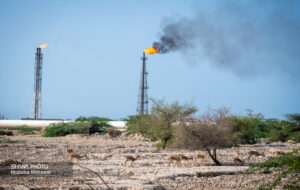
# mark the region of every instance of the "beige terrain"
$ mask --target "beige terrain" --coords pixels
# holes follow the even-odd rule
[[[11,189],[55,189],[55,187],[60,187],[57,189],[107,189],[107,186],[113,189],[255,189],[261,185],[274,179],[274,174],[243,174],[225,175],[226,173],[242,171],[248,168],[249,163],[262,162],[272,156],[277,156],[273,152],[280,151],[287,152],[300,147],[300,144],[290,144],[286,143],[276,144],[242,145],[240,147],[221,149],[217,156],[224,166],[215,166],[206,152],[202,151],[177,150],[171,149],[161,150],[154,147],[156,143],[138,135],[132,135],[130,136],[122,135],[116,138],[110,138],[107,136],[91,135],[93,136],[71,135],[64,137],[46,138],[39,135],[30,135],[26,136],[16,136],[8,137],[12,140],[26,141],[20,144],[0,144],[0,160],[11,159],[24,162],[68,162],[72,156],[66,153],[67,148],[72,150],[70,154],[80,155],[79,159],[71,159],[74,164],[73,169],[73,177],[28,177],[0,176],[0,188]],[[191,158],[192,156],[193,160],[182,160],[181,165],[174,161],[170,164],[169,156],[179,156],[180,154]],[[212,172],[224,172],[224,175],[200,177],[195,174],[201,172],[201,173]],[[248,162],[248,153],[251,151],[264,152],[265,156],[252,156]],[[245,162],[245,166],[233,162],[235,157]],[[125,166],[126,157],[137,158],[135,156],[141,156],[132,162],[129,158]],[[106,186],[99,177],[88,169],[92,170],[98,173],[106,183]],[[205,155],[204,159],[200,158],[196,159],[197,154]]]

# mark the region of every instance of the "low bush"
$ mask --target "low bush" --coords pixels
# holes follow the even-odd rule
[[[276,178],[272,183],[266,184],[261,186],[260,189],[265,189],[270,190],[277,187],[278,186],[282,186],[284,190],[285,189],[300,189],[300,149],[297,149],[293,151],[282,156],[271,158],[265,162],[253,165],[247,170],[251,173],[257,172],[255,171],[266,173],[275,172],[276,174]],[[283,178],[286,178],[283,183]]]
[[[255,136],[256,129],[258,125],[259,120],[258,119],[245,116],[232,116],[233,127],[233,131],[235,138],[236,143],[247,144],[253,144],[257,142],[256,135]]]
[[[23,126],[17,128],[18,133],[23,135],[27,135],[34,134],[35,129],[33,128],[28,127],[27,125],[23,125]]]
[[[92,134],[97,133],[101,135],[102,135],[106,134],[108,130],[111,126],[108,124],[106,123],[108,122],[99,121],[101,122],[97,121],[91,121],[89,122],[91,126],[90,126],[89,130],[89,134]]]
[[[90,134],[90,130],[91,126],[92,126],[90,122],[74,122],[73,125],[74,130],[75,128],[75,133],[80,134]]]
[[[81,116],[76,119],[75,120],[75,121],[79,121],[84,122],[84,121],[95,122],[103,122],[112,121],[111,119],[107,118],[93,116],[91,117],[87,117]]]
[[[285,142],[289,140],[292,140],[296,142],[300,142],[300,127],[295,122],[291,121],[282,121],[281,124],[282,125],[278,128],[274,128],[270,133],[270,141],[275,142],[280,141]]]
[[[109,124],[107,124],[108,121],[112,121],[111,119],[107,118],[93,116],[91,117],[86,117],[80,116],[74,121],[77,122],[86,122],[90,124],[89,129],[89,134],[100,133],[98,134],[103,135],[107,133],[107,129],[111,127]]]
[[[283,129],[274,129],[272,130],[271,130],[270,134],[270,138],[269,138],[271,142],[279,142],[277,141],[285,142],[289,135],[288,133],[287,135],[286,131],[285,133]]]
[[[88,121],[74,121],[76,122],[62,123],[52,124],[48,127],[45,130],[44,136],[46,137],[65,136],[69,134],[95,134],[93,133],[105,134],[110,126],[106,122]]]
[[[76,132],[74,125],[71,123],[58,123],[56,124],[52,124],[48,127],[46,128],[43,136],[48,137],[65,136],[69,134],[77,133]]]
[[[232,115],[231,117],[234,124],[234,129],[233,131],[235,138],[236,143],[243,143],[252,144],[257,143],[260,138],[268,138],[271,142],[275,142],[280,141],[285,142],[288,140],[292,140],[300,143],[300,114],[290,114],[286,115],[287,120],[265,119],[262,114],[253,114],[251,110],[249,110],[247,116],[240,116]]]
[[[289,136],[289,138],[287,139],[292,140],[299,143],[300,141],[300,131],[298,131],[293,133]]]
[[[129,116],[127,120],[127,134],[133,134],[137,133],[141,134],[146,137],[156,140],[154,137],[152,128],[153,124],[152,120],[154,119],[149,115],[131,115],[133,116]]]

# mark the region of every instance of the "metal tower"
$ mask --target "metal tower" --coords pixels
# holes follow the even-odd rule
[[[137,114],[141,115],[146,114],[148,114],[148,95],[147,90],[148,92],[147,77],[148,73],[146,70],[146,62],[147,58],[145,55],[145,53],[143,53],[142,60],[142,68],[140,84],[138,100],[137,110]]]
[[[33,109],[32,116],[34,119],[38,119],[42,118],[41,107],[41,97],[42,79],[42,64],[43,54],[41,53],[41,49],[39,46],[37,49],[35,63],[35,73],[34,86],[34,90]]]

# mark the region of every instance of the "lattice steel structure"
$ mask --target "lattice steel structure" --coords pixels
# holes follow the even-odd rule
[[[41,52],[41,47],[37,48],[35,63],[35,69],[34,88],[34,92],[33,105],[33,109],[32,116],[34,119],[38,119],[42,118],[41,105],[41,99],[42,81],[42,65],[43,55]]]
[[[145,55],[145,53],[143,53],[142,60],[142,69],[140,83],[139,93],[138,97],[137,114],[142,115],[144,114],[148,114],[148,88],[149,88],[147,84],[147,77],[148,73],[146,70],[146,62],[147,58]]]

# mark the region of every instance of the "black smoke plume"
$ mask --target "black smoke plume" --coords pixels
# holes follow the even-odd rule
[[[224,0],[222,1],[212,1],[213,3],[205,5],[198,3],[199,8],[193,17],[189,18],[170,18],[165,20],[162,25],[162,29],[159,35],[159,40],[153,43],[153,47],[160,47],[160,53],[166,53],[174,51],[178,51],[188,55],[192,55],[199,58],[196,62],[206,62],[212,64],[217,67],[232,71],[240,75],[249,75],[257,73],[268,73],[274,71],[300,77],[300,1],[294,0],[260,0],[248,1]]]
[[[152,46],[160,49],[159,53],[169,53],[167,52],[172,51],[188,48],[191,46],[190,39],[191,35],[186,35],[186,32],[181,27],[183,24],[179,22],[175,23],[169,23],[163,27],[162,34],[159,41],[158,42],[154,42]]]

